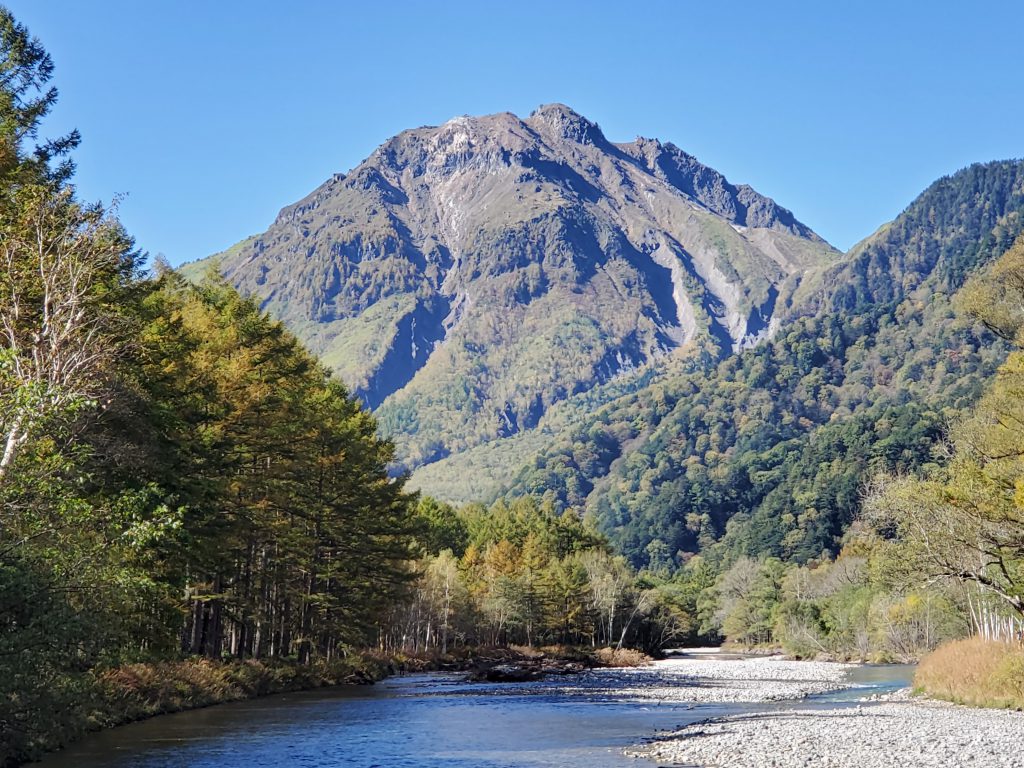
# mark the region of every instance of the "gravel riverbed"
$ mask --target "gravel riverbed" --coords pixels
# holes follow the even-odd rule
[[[1007,768],[1024,766],[1024,713],[970,708],[939,702],[912,699],[904,692],[855,705],[767,710],[709,719],[658,737],[627,753],[673,765],[736,768],[943,768],[962,765],[966,768]],[[847,665],[830,665],[760,659],[749,661],[715,661],[708,670],[694,665],[686,668],[691,672],[701,670],[706,676],[690,683],[699,687],[708,684],[751,697],[744,699],[700,699],[704,701],[775,701],[779,692],[797,690],[804,696],[820,692],[815,685],[830,686],[826,691],[842,688]]]
[[[848,687],[845,678],[852,665],[838,663],[789,661],[775,657],[735,660],[700,658],[667,659],[649,666],[617,670],[607,692],[610,696],[634,698],[638,700],[704,703],[755,703],[799,699]]]

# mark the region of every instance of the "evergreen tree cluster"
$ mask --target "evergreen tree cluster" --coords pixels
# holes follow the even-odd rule
[[[191,286],[165,268],[145,273],[142,257],[111,211],[78,200],[70,183],[76,134],[52,142],[38,139],[40,123],[56,100],[50,59],[41,46],[5,9],[0,8],[0,740],[0,762],[32,753],[42,735],[49,739],[89,703],[90,687],[101,670],[132,661],[185,657],[288,658],[303,664],[331,660],[375,639],[376,618],[401,595],[411,581],[412,499],[386,471],[394,450],[377,436],[376,422],[285,328],[220,281]]]

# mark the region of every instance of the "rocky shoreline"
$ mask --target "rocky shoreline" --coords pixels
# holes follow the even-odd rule
[[[927,768],[952,766],[1006,768],[1022,765],[1021,746],[1024,742],[1024,712],[979,709],[911,698],[907,689],[896,694],[863,700],[858,703],[827,708],[798,707],[711,718],[655,738],[626,754],[673,765],[739,768]],[[779,692],[803,691],[803,697],[818,692],[817,685],[832,686],[831,690],[848,687],[843,678],[850,665],[825,665],[809,662],[787,662],[765,659],[761,665],[735,661],[691,662],[689,672],[702,674],[691,682],[698,692],[703,685],[722,686],[748,698],[710,698],[687,688],[676,695],[677,700],[718,701],[775,701]]]
[[[800,699],[849,687],[845,680],[852,665],[840,663],[791,661],[776,657],[729,659],[700,656],[669,659],[657,662],[652,666],[618,670],[613,678],[607,678],[608,695],[618,698],[627,697],[640,701],[663,702],[691,702],[696,704],[759,703]]]
[[[973,709],[934,701],[902,701],[821,710],[799,709],[717,718],[686,727],[628,754],[665,763],[736,768],[852,768],[902,768],[962,766],[969,768],[1009,768],[1022,765],[1021,746],[1024,742],[1024,714],[1010,711]]]

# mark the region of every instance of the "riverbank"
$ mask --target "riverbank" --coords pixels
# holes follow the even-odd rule
[[[823,709],[795,709],[718,718],[693,724],[628,753],[664,763],[737,768],[851,768],[903,768],[959,766],[966,768],[1010,768],[1021,765],[1020,745],[1024,742],[1024,714],[1009,711],[974,709],[942,702],[908,700]]]
[[[560,676],[530,683],[470,683],[457,673],[397,675],[372,686],[344,686],[258,699],[156,718],[93,735],[64,751],[45,758],[40,768],[239,768],[258,766],[302,766],[306,768],[336,768],[340,765],[422,768],[498,768],[550,768],[554,766],[598,768],[640,768],[637,761],[624,755],[624,750],[646,734],[661,732],[705,716],[685,703],[638,705],[627,696],[609,700],[602,691],[609,681],[622,679],[623,670],[593,669],[571,677]],[[715,712],[739,713],[750,704],[715,707]]]
[[[567,646],[550,646],[537,649],[515,646],[508,648],[486,649],[464,658],[461,666],[454,667],[450,664],[434,664],[433,669],[468,671],[467,682],[532,682],[549,677],[577,675],[589,669],[628,668],[644,667],[653,663],[653,659],[641,652],[629,649],[600,648],[596,649]]]
[[[760,709],[753,712],[706,719],[660,736],[626,754],[673,765],[724,766],[731,768],[804,768],[809,765],[825,768],[868,768],[965,766],[978,768],[1020,766],[1019,744],[1024,743],[1024,713],[970,708],[942,702],[912,698],[908,690],[848,705],[791,707],[784,709]],[[693,660],[686,668],[691,676],[674,698],[702,702],[735,701],[767,702],[827,692],[815,687],[821,674],[821,686],[836,690],[850,686],[845,675],[852,665],[808,662],[785,662],[775,659],[735,661]],[[703,694],[704,690],[731,691],[734,698]],[[797,696],[778,696],[795,691]]]
[[[794,661],[776,657],[738,658],[722,658],[713,653],[692,653],[686,656],[659,661],[651,666],[620,670],[609,682],[607,695],[616,698],[628,696],[639,701],[710,703],[758,703],[798,699],[848,688],[846,677],[853,665],[829,662]]]
[[[44,753],[59,749],[89,733],[161,715],[276,694],[339,685],[372,683],[394,672],[394,661],[370,654],[355,654],[341,660],[326,664],[304,665],[284,661],[256,660],[217,661],[198,659],[130,664],[83,673],[73,684],[74,695],[62,708],[61,717],[29,724],[24,729],[14,729],[10,723],[0,724],[0,766],[7,768],[37,759]]]
[[[305,665],[282,661],[253,660],[217,662],[205,659],[127,665],[104,671],[96,676],[96,690],[89,704],[89,730],[110,727],[158,715],[280,693],[312,689],[326,686],[371,684],[391,674],[393,661],[367,654],[357,654],[332,663]]]

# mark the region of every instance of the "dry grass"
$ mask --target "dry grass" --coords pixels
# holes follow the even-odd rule
[[[1024,709],[1024,649],[1020,645],[970,638],[944,644],[921,660],[915,676],[915,689],[935,698],[973,706],[1018,709]]]
[[[543,658],[546,652],[540,649],[526,646],[512,644],[508,646],[509,650],[526,659],[536,659]]]
[[[640,651],[625,648],[617,650],[609,647],[596,650],[594,654],[596,658],[602,666],[613,667],[637,667],[649,665],[653,661],[650,657]]]

